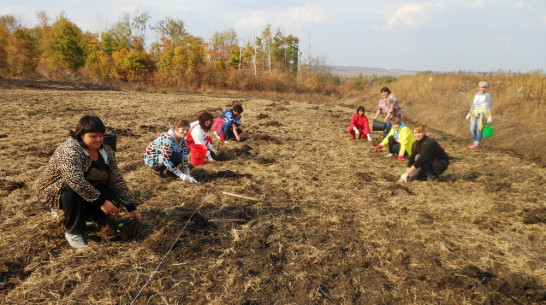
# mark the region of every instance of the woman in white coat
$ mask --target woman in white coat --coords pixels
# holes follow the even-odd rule
[[[212,128],[213,115],[208,112],[203,112],[199,117],[198,121],[193,122],[189,125],[191,126],[188,135],[186,136],[186,140],[187,144],[190,149],[192,144],[200,144],[206,146],[208,150],[207,151],[206,156],[209,161],[214,161],[211,155],[211,151],[216,157],[218,154],[217,150],[212,146],[212,138],[208,135],[208,131]]]

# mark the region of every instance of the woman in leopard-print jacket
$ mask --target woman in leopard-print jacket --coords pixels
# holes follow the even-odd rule
[[[70,137],[56,149],[47,166],[40,176],[38,186],[38,197],[40,202],[47,205],[55,212],[60,208],[64,210],[66,232],[71,234],[81,236],[85,231],[85,220],[94,220],[109,214],[119,214],[117,208],[111,201],[118,201],[125,206],[131,217],[141,220],[140,214],[137,210],[134,198],[122,177],[115,158],[113,150],[107,145],[102,144],[105,128],[99,117],[85,116],[80,121],[75,132],[71,132]]]

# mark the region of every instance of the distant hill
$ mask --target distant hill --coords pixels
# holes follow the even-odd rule
[[[357,76],[361,74],[365,76],[372,76],[374,75],[379,76],[392,75],[390,76],[413,75],[419,72],[415,71],[410,71],[393,69],[373,68],[366,67],[344,66],[329,66],[329,70],[331,73],[346,76]]]

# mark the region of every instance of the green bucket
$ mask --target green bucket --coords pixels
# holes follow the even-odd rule
[[[483,137],[487,137],[487,138],[492,136],[494,129],[494,127],[492,126],[486,126],[484,127],[483,128]]]

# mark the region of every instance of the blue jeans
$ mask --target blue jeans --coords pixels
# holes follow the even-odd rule
[[[174,151],[170,157],[170,161],[172,162],[174,167],[176,167],[181,163],[183,159],[183,155],[182,152],[180,152]],[[158,168],[157,169],[161,171],[165,170],[167,167],[163,164],[165,163],[161,162],[161,166]]]
[[[387,121],[385,126],[385,130],[383,134],[383,138],[385,138],[388,134],[390,131],[392,127],[392,123],[389,121],[391,120]]]
[[[232,130],[233,123],[229,122],[224,122],[222,125],[222,131],[224,134],[224,140],[227,141],[228,141],[230,137],[234,137],[233,128]],[[242,131],[238,128],[237,127],[237,132],[240,134]]]
[[[473,140],[479,144],[480,143],[482,139],[483,131],[478,128],[480,117],[473,117],[471,118],[470,119],[470,132],[473,138]]]

